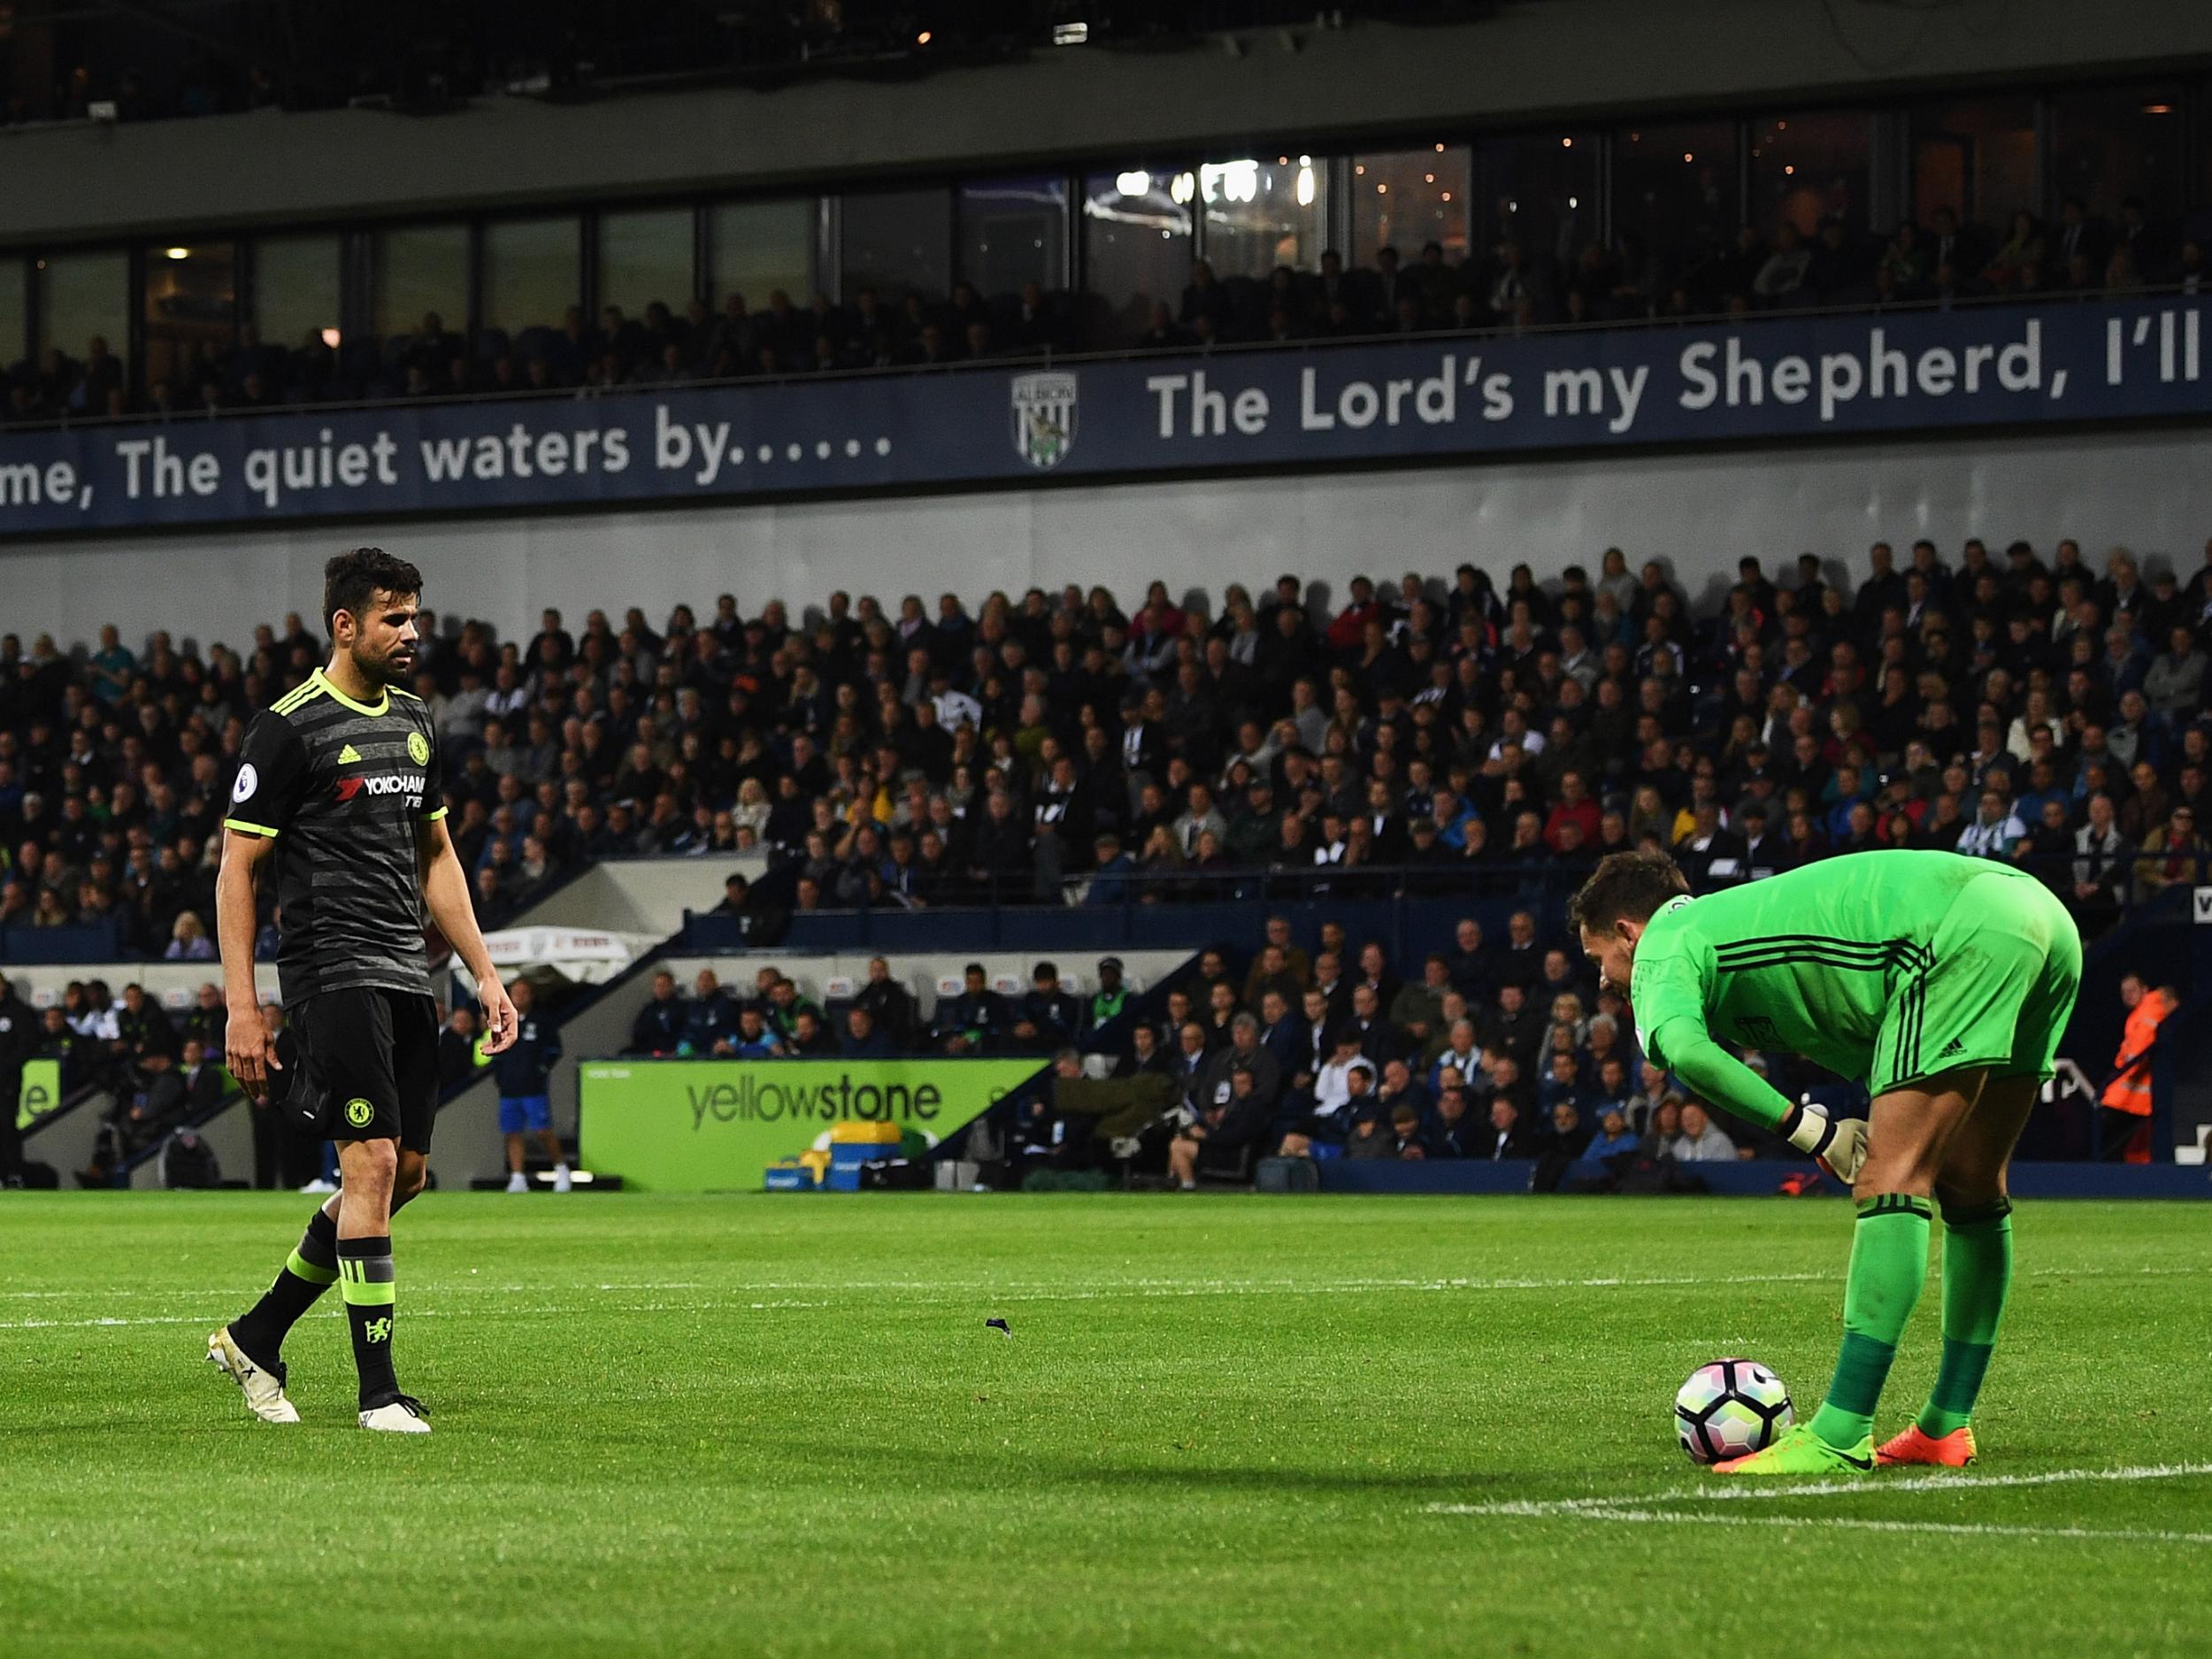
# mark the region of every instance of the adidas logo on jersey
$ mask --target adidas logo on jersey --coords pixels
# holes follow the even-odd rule
[[[342,747],[338,757],[338,763],[342,764],[360,763],[361,757],[353,746],[349,743]]]
[[[1955,1039],[1945,1045],[1936,1056],[1939,1059],[1951,1057],[1963,1053],[1963,1044],[1959,1041]]]

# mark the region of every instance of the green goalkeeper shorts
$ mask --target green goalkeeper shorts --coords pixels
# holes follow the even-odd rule
[[[1944,912],[1932,937],[1896,981],[1896,992],[1877,1038],[1868,1087],[1875,1095],[1965,1067],[1990,1067],[1992,1077],[2049,1077],[2079,988],[2083,952],[2076,923],[2060,901],[2040,880],[2000,867],[1964,886]]]

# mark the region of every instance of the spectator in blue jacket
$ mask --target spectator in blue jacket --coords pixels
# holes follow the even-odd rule
[[[664,1056],[677,1053],[683,1041],[689,1011],[677,994],[675,977],[664,969],[653,975],[651,996],[639,1012],[634,1023],[627,1053]]]
[[[1566,1172],[1564,1183],[1604,1180],[1614,1173],[1606,1161],[1620,1154],[1638,1151],[1641,1141],[1630,1127],[1622,1108],[1610,1102],[1601,1109],[1597,1131]]]
[[[1423,1138],[1429,1158],[1458,1159],[1486,1156],[1491,1142],[1497,1138],[1486,1124],[1479,1122],[1469,1113],[1466,1092],[1463,1087],[1446,1087],[1437,1095],[1423,1125]]]
[[[766,1024],[762,1008],[757,1003],[747,1003],[740,1010],[736,1031],[723,1035],[713,1052],[722,1056],[752,1060],[787,1056],[791,1050]]]
[[[1548,1070],[1540,1082],[1538,1094],[1540,1106],[1547,1114],[1562,1102],[1572,1105],[1579,1110],[1586,1103],[1587,1090],[1581,1078],[1578,1056],[1571,1049],[1558,1049],[1550,1054]]]
[[[1094,843],[1096,869],[1084,897],[1088,905],[1122,904],[1128,897],[1131,881],[1137,867],[1134,860],[1123,849],[1119,836],[1110,832],[1099,833]]]
[[[848,1059],[874,1060],[895,1057],[897,1050],[888,1037],[877,1025],[869,1009],[856,1005],[847,1010],[844,1031],[839,1041],[842,1056]]]
[[[718,1044],[728,1041],[739,1025],[737,1010],[712,970],[703,968],[696,976],[695,997],[687,1013],[682,1037],[678,1048],[679,1054],[706,1055],[716,1053]]]
[[[571,1170],[550,1121],[549,1073],[562,1053],[557,1028],[550,1019],[533,1009],[534,991],[526,979],[518,977],[508,988],[516,1010],[518,1024],[516,1041],[491,1061],[499,1097],[499,1118],[510,1169],[509,1193],[525,1193],[530,1189],[523,1171],[526,1137],[534,1137],[554,1166],[556,1193],[572,1190]]]
[[[1300,1071],[1310,1042],[1306,1022],[1294,1012],[1282,991],[1271,989],[1263,993],[1260,1001],[1260,1046],[1275,1058],[1280,1077],[1287,1080]]]

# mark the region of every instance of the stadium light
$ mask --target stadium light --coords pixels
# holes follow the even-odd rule
[[[174,246],[165,249],[165,257],[172,261],[183,261],[190,257],[190,250],[188,247]]]
[[[326,347],[334,349],[337,349],[341,342],[342,334],[340,329],[334,326],[326,326],[320,330],[320,337]]]
[[[1316,188],[1313,169],[1308,166],[1301,168],[1297,176],[1295,189],[1295,197],[1299,206],[1310,206],[1315,199]]]
[[[1223,201],[1231,203],[1256,201],[1259,181],[1259,165],[1256,160],[1244,159],[1218,164],[1204,164],[1199,170],[1199,190],[1207,203]]]
[[[1125,198],[1140,197],[1148,193],[1152,184],[1148,173],[1141,170],[1133,170],[1118,173],[1116,182],[1118,194]]]
[[[1052,43],[1056,46],[1072,46],[1087,43],[1088,40],[1088,27],[1087,21],[1054,25],[1051,35]]]
[[[916,38],[917,46],[926,47],[930,43],[933,38],[932,31],[925,29],[918,33]]]

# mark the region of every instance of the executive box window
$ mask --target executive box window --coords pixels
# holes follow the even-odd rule
[[[1734,236],[1740,219],[1737,129],[1732,122],[1715,121],[1636,126],[1617,133],[1613,142],[1612,196],[1617,238],[1632,257],[1647,259],[1656,254],[1669,271],[1685,269]]]
[[[708,233],[713,303],[719,309],[733,293],[742,295],[751,311],[765,310],[771,292],[782,289],[797,306],[808,303],[814,290],[813,254],[817,204],[814,197],[719,204],[709,211]]]
[[[601,304],[618,306],[627,320],[641,318],[649,305],[658,301],[680,318],[695,294],[693,215],[688,209],[658,209],[607,213],[600,218],[598,232],[598,293]]]
[[[336,234],[260,237],[251,244],[252,280],[251,319],[263,342],[298,350],[311,335],[333,344],[341,323],[341,241]]]
[[[466,227],[457,223],[396,227],[376,232],[372,242],[373,320],[375,333],[385,337],[411,335],[422,327],[426,316],[435,314],[447,332],[460,332],[467,325],[469,250]]]
[[[1600,148],[1595,132],[1572,131],[1535,135],[1486,139],[1476,144],[1473,157],[1478,210],[1476,232],[1485,250],[1511,241],[1518,243],[1530,261],[1569,265],[1584,243],[1598,238]]]
[[[983,180],[961,186],[956,193],[959,276],[987,296],[1018,292],[1025,282],[1035,281],[1047,291],[1062,288],[1067,283],[1065,257],[1067,203],[1065,181],[1058,175]]]
[[[0,256],[0,372],[10,368],[24,357],[27,349],[28,284],[27,262],[20,256]]]
[[[237,332],[237,264],[235,245],[226,242],[157,244],[144,250],[142,312],[146,383],[165,381],[179,390],[188,389],[235,342]],[[274,398],[283,388],[263,385],[260,396]]]
[[[482,325],[513,335],[532,326],[557,326],[580,297],[580,222],[572,217],[494,221],[486,226],[483,235]]]
[[[36,261],[34,278],[39,300],[39,350],[54,346],[73,360],[86,360],[94,337],[101,340],[110,356],[119,360],[127,349],[129,292],[127,257],[119,251],[48,256]]]
[[[1753,223],[1764,234],[1771,234],[1784,221],[1792,224],[1808,239],[1816,234],[1823,221],[1833,218],[1855,233],[1868,231],[1869,159],[1872,119],[1865,111],[1791,112],[1751,122],[1751,208]]]
[[[1203,218],[1203,255],[1217,278],[1248,277],[1264,281],[1278,265],[1309,270],[1316,267],[1326,242],[1328,196],[1325,159],[1304,154],[1210,162],[1195,169],[1195,198]]]
[[[1088,288],[1114,311],[1122,336],[1132,339],[1144,332],[1150,306],[1163,301],[1173,314],[1189,279],[1193,233],[1190,204],[1196,192],[1195,174],[1133,167],[1087,175],[1084,184],[1086,278]]]
[[[950,288],[952,217],[950,194],[946,188],[845,196],[840,204],[841,297],[849,303],[862,288],[874,288],[886,303],[895,306],[910,289],[933,298],[944,295]],[[804,304],[807,296],[794,295],[795,303]]]
[[[1448,264],[1458,265],[1470,251],[1471,150],[1465,146],[1438,144],[1416,150],[1356,156],[1353,158],[1351,181],[1352,263],[1371,267],[1379,249],[1393,246],[1409,265],[1429,241],[1440,242]]]
[[[1923,104],[1911,111],[1913,211],[1916,221],[1925,227],[1939,209],[1949,209],[1964,222],[2003,236],[2016,212],[2041,212],[2034,102],[2029,96],[2009,96]]]
[[[2146,82],[2061,92],[2054,101],[2052,175],[2056,197],[2078,196],[2093,218],[2116,222],[2127,196],[2140,196],[2153,218],[2178,218],[2184,203],[2186,167],[2182,88],[2176,83]]]

